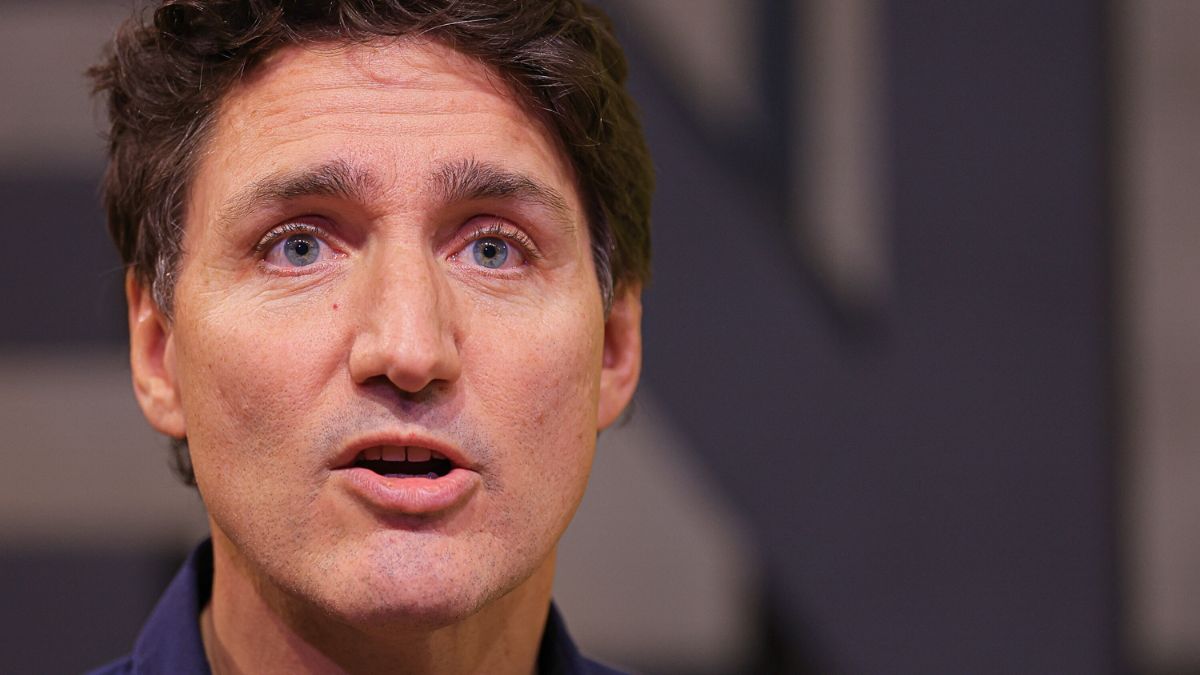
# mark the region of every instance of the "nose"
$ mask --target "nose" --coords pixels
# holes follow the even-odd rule
[[[457,336],[457,318],[452,293],[436,261],[408,255],[402,260],[380,256],[379,264],[367,267],[360,285],[358,306],[361,316],[349,357],[350,374],[356,383],[364,384],[374,379],[385,378],[402,391],[415,394],[439,382],[453,382],[459,377],[461,366]]]

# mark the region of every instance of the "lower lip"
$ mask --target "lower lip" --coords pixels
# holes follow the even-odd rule
[[[343,475],[352,492],[372,506],[389,514],[423,516],[446,512],[465,502],[480,485],[481,479],[479,473],[461,468],[455,468],[445,475],[434,479],[423,477],[393,477],[381,475],[364,468],[352,467],[335,472]]]

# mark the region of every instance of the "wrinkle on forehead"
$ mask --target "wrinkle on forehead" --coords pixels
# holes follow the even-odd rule
[[[269,87],[272,80],[283,79],[297,73],[310,81],[319,80],[319,70],[338,70],[338,82],[327,89],[363,87],[399,87],[420,91],[446,88],[447,78],[460,81],[459,89],[476,91],[489,89],[498,96],[523,104],[522,97],[516,96],[511,84],[490,65],[429,37],[402,36],[394,38],[379,38],[366,41],[326,41],[284,46],[268,55],[254,68],[245,74],[236,86],[226,95],[226,99],[236,98],[238,90],[250,87]],[[347,78],[341,66],[349,66],[350,71],[360,76]],[[309,59],[311,54],[322,58]]]
[[[294,50],[288,63],[282,65],[252,87],[242,86],[230,92],[221,107],[219,122],[237,133],[281,131],[283,127],[306,122],[315,123],[315,129],[327,130],[329,126],[351,133],[374,129],[373,121],[380,118],[413,119],[424,117],[443,123],[462,116],[487,115],[506,103],[519,103],[516,98],[496,89],[491,82],[483,90],[472,81],[479,78],[479,65],[466,62],[461,70],[446,70],[440,73],[431,72],[385,82],[350,76],[338,61],[307,58],[300,50]],[[377,94],[381,91],[407,92],[413,95],[390,97],[383,107]],[[456,125],[462,131],[477,131],[479,127],[469,123]],[[364,119],[351,121],[342,113],[364,113]],[[327,124],[320,119],[329,112],[342,114]],[[295,87],[298,81],[304,85],[300,90]],[[535,116],[530,122],[540,124]]]
[[[508,96],[512,94],[490,66],[429,37],[402,36],[397,38],[373,41],[356,45],[360,48],[345,51],[348,62],[369,81],[388,86],[395,85],[417,88],[428,86],[429,81],[441,74],[452,74],[456,77],[468,80],[472,86],[487,85],[499,95]],[[344,45],[335,45],[333,49],[345,49]],[[398,53],[397,48],[405,49]]]
[[[431,126],[454,119],[458,124],[436,130],[440,133],[476,133],[486,128],[468,116],[493,114],[501,108],[513,107],[525,114],[521,123],[547,140],[574,183],[574,171],[561,140],[548,123],[544,111],[516,91],[516,86],[487,64],[432,39],[408,36],[360,43],[325,42],[284,47],[271,55],[223,98],[217,122],[236,132],[266,133],[299,123],[315,123],[315,129],[327,131],[330,127],[317,118],[328,112],[362,112],[374,117],[416,118],[425,117]],[[331,125],[347,133],[361,133],[373,130],[370,119],[351,121],[343,117]],[[436,95],[395,96],[384,107],[376,94],[384,90],[396,90],[414,93],[430,92]]]

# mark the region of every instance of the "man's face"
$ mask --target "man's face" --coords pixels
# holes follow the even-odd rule
[[[259,583],[353,621],[416,618],[436,623],[459,619],[553,565],[553,549],[585,491],[597,430],[613,421],[632,393],[640,360],[637,294],[622,294],[606,327],[583,211],[570,168],[554,141],[491,71],[443,46],[404,41],[380,45],[283,50],[226,97],[191,188],[172,321],[161,319],[144,290],[130,287],[135,383],[148,418],[163,432],[187,436],[199,487],[213,524],[215,541]]]

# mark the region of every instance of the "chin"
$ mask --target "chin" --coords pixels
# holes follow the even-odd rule
[[[505,574],[495,567],[495,560],[487,565],[471,565],[449,552],[396,560],[394,552],[391,556],[361,555],[312,580],[311,593],[300,593],[313,604],[321,606],[338,621],[368,632],[406,630],[431,630],[459,623],[510,592],[528,579],[530,574]]]
[[[330,608],[337,619],[369,632],[384,628],[390,631],[401,630],[431,630],[459,623],[478,612],[491,598],[482,589],[461,587],[451,588],[436,585],[425,585],[415,580],[401,588],[376,584],[366,585],[335,600]]]

